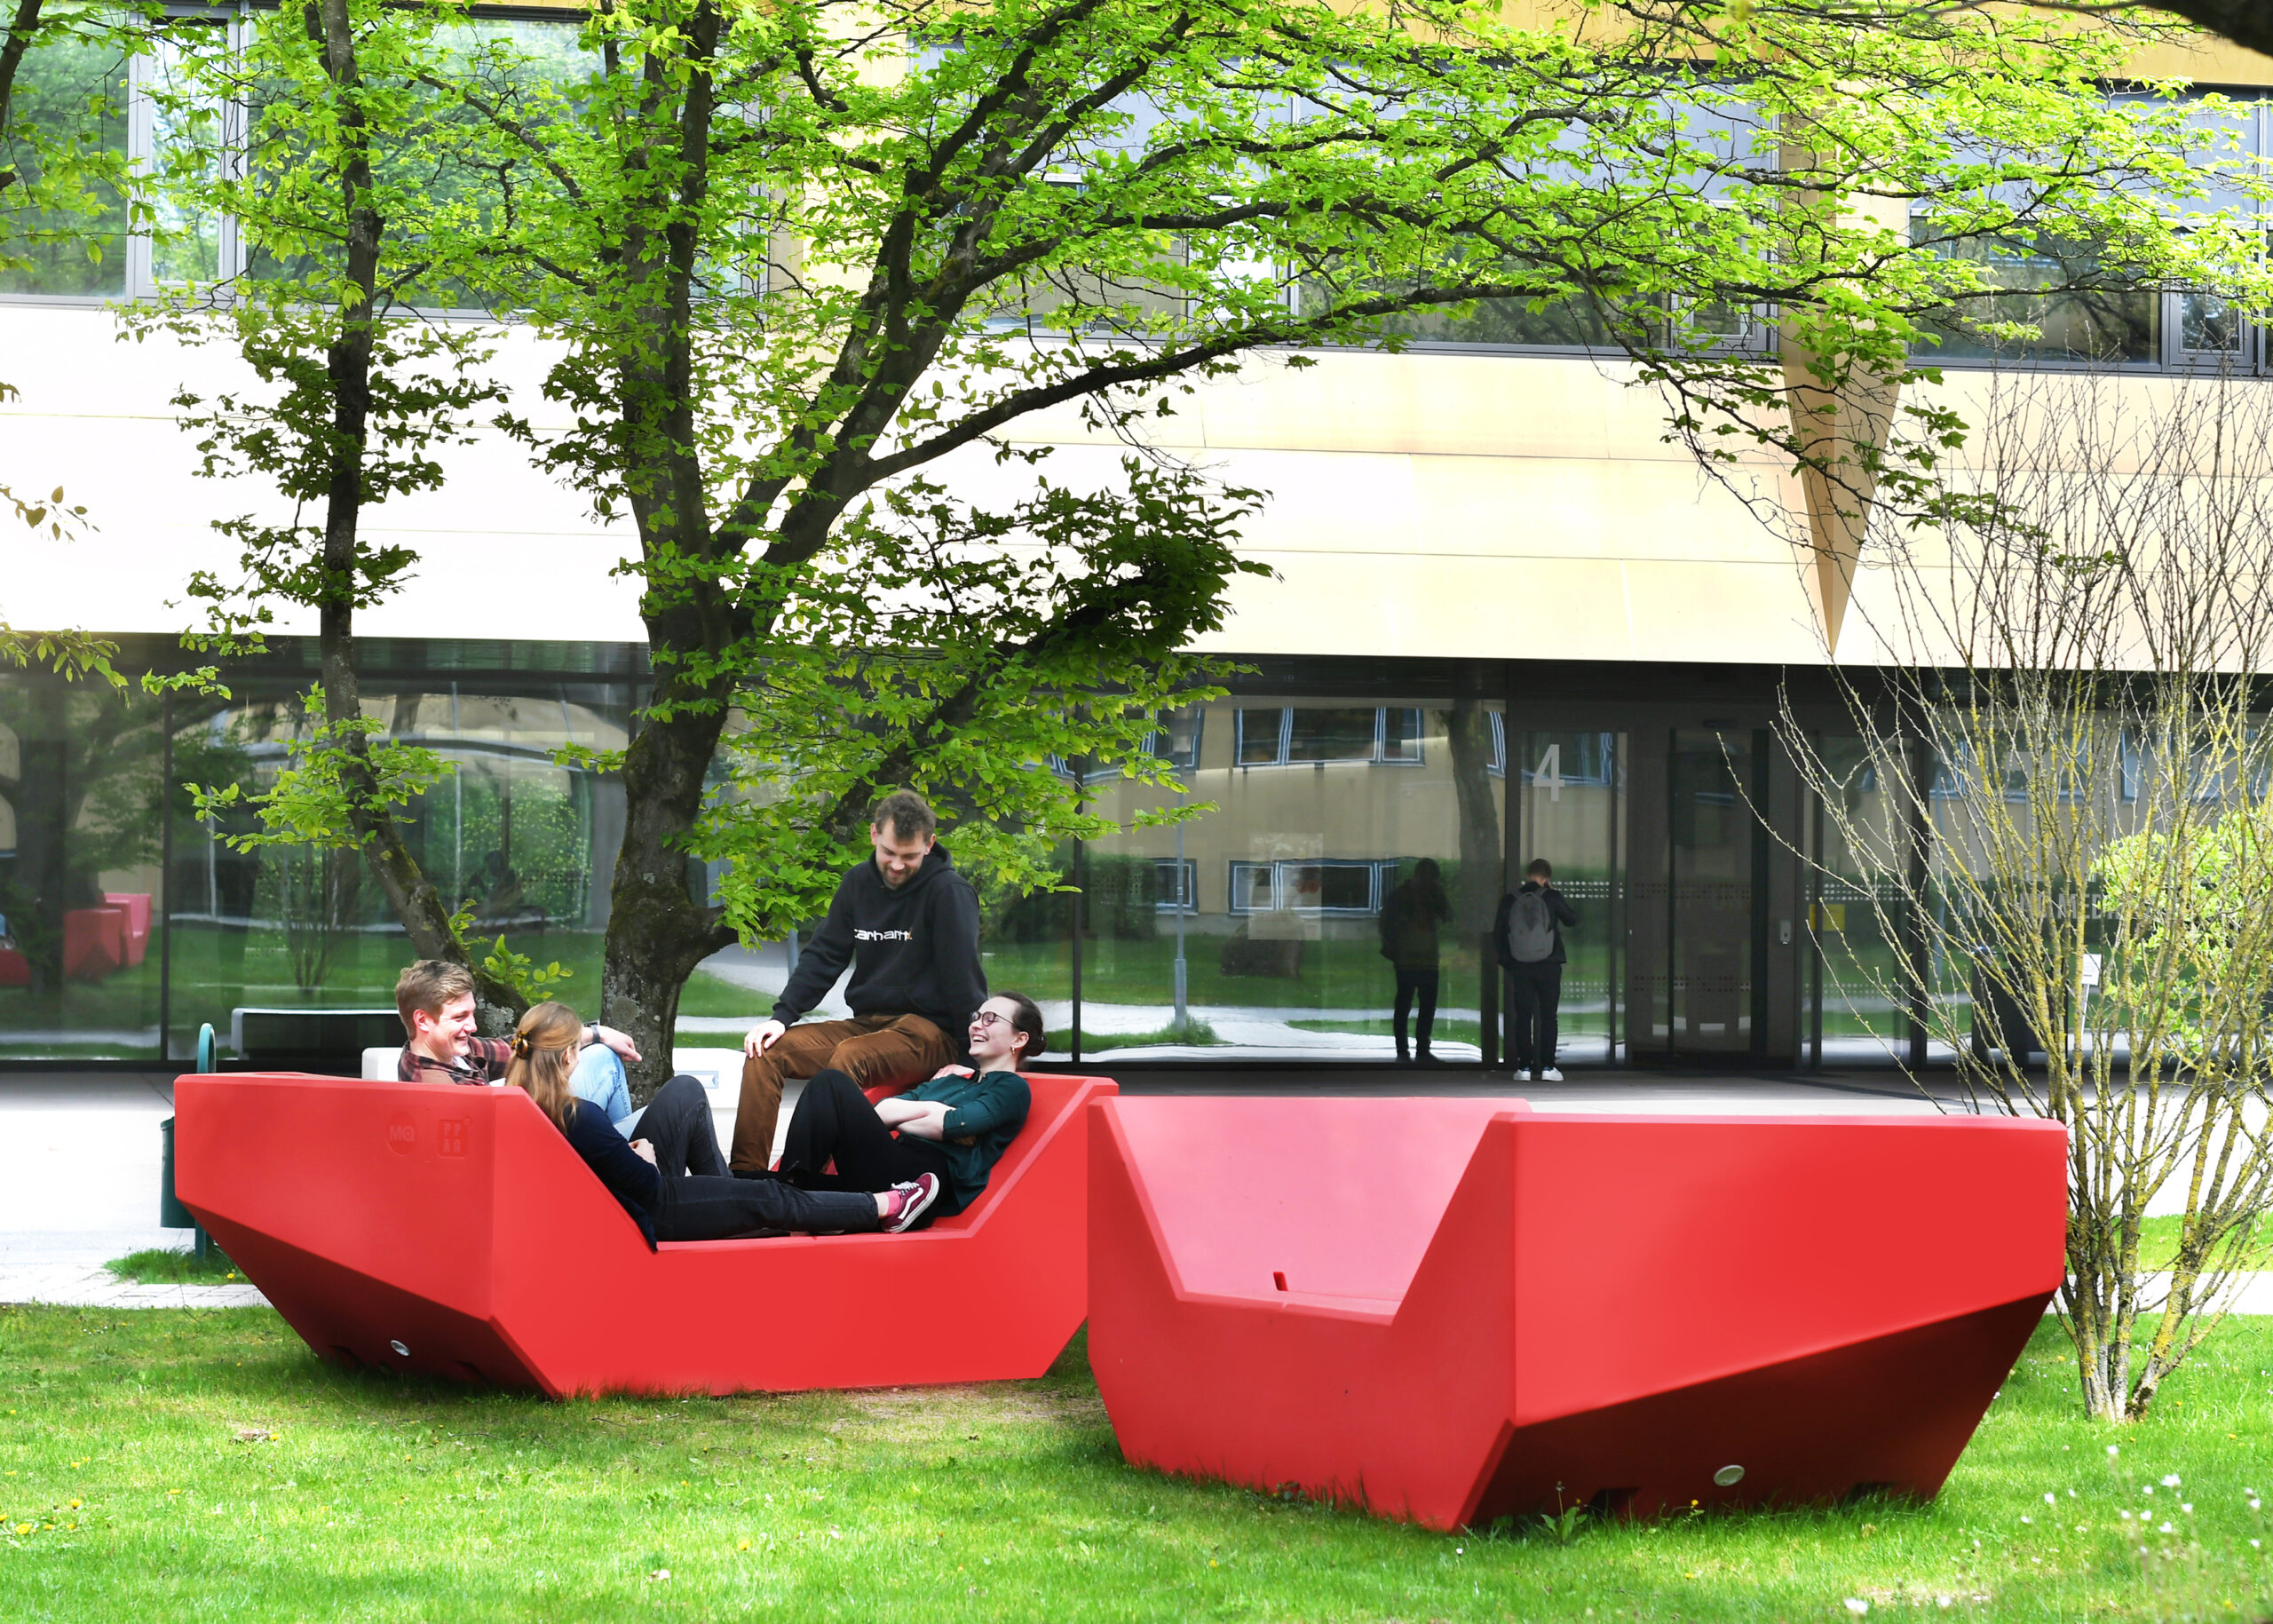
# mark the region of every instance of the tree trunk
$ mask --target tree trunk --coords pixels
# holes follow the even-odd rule
[[[361,719],[360,682],[352,657],[352,622],[376,336],[376,289],[385,224],[374,202],[368,126],[356,93],[362,88],[346,0],[321,0],[305,10],[307,31],[336,94],[344,157],[339,177],[347,227],[345,265],[337,329],[325,357],[333,410],[327,480],[322,555],[325,589],[319,605],[320,654],[327,721],[337,731]],[[527,1004],[518,993],[474,965],[450,920],[452,912],[408,849],[391,807],[379,801],[364,733],[352,731],[333,740],[345,749],[341,772],[350,794],[352,824],[367,862],[420,957],[453,960],[472,969],[484,1031],[499,1034]]]
[[[625,754],[626,827],[611,890],[598,1018],[630,1035],[643,1058],[628,1068],[635,1100],[643,1102],[672,1074],[670,1050],[682,986],[701,961],[734,939],[714,910],[691,893],[685,839],[701,811],[708,769],[725,718],[722,703],[715,712],[681,710],[645,724]]]
[[[1460,882],[1453,899],[1455,929],[1461,942],[1476,946],[1491,925],[1504,884],[1504,860],[1500,810],[1494,802],[1490,773],[1492,757],[1490,712],[1473,697],[1456,698],[1446,726],[1459,820]],[[1512,793],[1517,776],[1511,770],[1505,779]]]

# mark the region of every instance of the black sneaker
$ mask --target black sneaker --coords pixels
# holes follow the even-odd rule
[[[905,1232],[935,1203],[942,1188],[937,1175],[926,1173],[915,1181],[893,1184],[891,1193],[899,1199],[897,1208],[881,1222],[880,1227],[886,1234]]]

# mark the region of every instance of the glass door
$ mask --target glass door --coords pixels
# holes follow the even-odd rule
[[[1747,793],[1754,781],[1755,749],[1749,731],[1683,727],[1672,733],[1667,777],[1669,795],[1667,847],[1669,1017],[1668,1046],[1676,1053],[1746,1056],[1755,1050],[1755,948],[1758,937],[1755,875],[1756,819]]]

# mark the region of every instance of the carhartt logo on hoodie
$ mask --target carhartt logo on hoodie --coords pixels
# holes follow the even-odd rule
[[[853,932],[855,939],[864,941],[913,941],[915,932],[906,930],[881,931],[856,928]]]

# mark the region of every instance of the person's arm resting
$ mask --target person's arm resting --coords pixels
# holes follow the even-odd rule
[[[810,943],[803,947],[796,965],[772,1010],[771,1018],[787,1026],[794,1025],[822,999],[852,959],[853,939],[849,908],[845,901],[847,884],[841,883],[821,924]]]
[[[874,1107],[880,1121],[889,1127],[899,1127],[923,1114],[930,1102],[903,1094],[875,1102]]]
[[[598,1108],[579,1100],[572,1109],[568,1136],[574,1147],[609,1190],[651,1210],[659,1198],[661,1176],[655,1165],[638,1154],[606,1119]]]
[[[624,1033],[596,1022],[589,1025],[580,1047],[606,1046],[625,1062],[637,1063],[641,1058],[632,1040]]]
[[[910,1101],[911,1108],[895,1119],[887,1119],[902,1133],[922,1139],[939,1141],[946,1137],[945,1124],[952,1110],[941,1101]]]
[[[983,1081],[976,1096],[946,1111],[942,1133],[951,1138],[976,1137],[1006,1124],[1022,1123],[1031,1108],[1031,1091],[1024,1080],[1010,1073],[990,1073]]]

